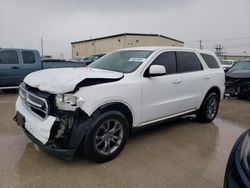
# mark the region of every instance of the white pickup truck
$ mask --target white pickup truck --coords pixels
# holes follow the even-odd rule
[[[20,86],[20,93],[16,103],[16,114],[15,119],[30,139],[45,150],[61,158],[71,160],[78,149],[89,159],[99,162],[104,162],[115,158],[122,150],[130,134],[136,129],[163,122],[178,117],[194,113],[201,122],[211,122],[216,116],[220,101],[223,97],[225,88],[224,84],[225,80],[223,68],[214,53],[206,51],[192,49],[169,47],[141,47],[118,50],[104,56],[87,67],[81,68],[73,68],[51,69],[39,71],[29,74]]]

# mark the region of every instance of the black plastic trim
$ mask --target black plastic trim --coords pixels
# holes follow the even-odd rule
[[[101,84],[105,83],[114,82],[121,80],[124,76],[123,76],[119,78],[87,78],[77,84],[74,89],[73,92],[75,92],[79,90],[79,88],[89,86]]]

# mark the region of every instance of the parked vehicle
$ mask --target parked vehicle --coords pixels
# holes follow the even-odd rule
[[[132,48],[115,51],[97,60],[87,67],[81,68],[49,69],[29,74],[20,86],[20,93],[16,103],[16,114],[15,118],[17,122],[31,140],[47,151],[65,159],[72,159],[78,148],[88,158],[100,162],[108,161],[114,158],[120,153],[127,141],[129,134],[138,129],[179,117],[194,113],[201,122],[212,122],[216,116],[220,101],[223,97],[225,77],[224,72],[215,54],[211,52],[192,49],[164,47],[142,47],[138,48]]]
[[[250,99],[250,60],[243,60],[245,61],[240,61],[233,66],[226,74],[226,89],[225,94],[229,96],[236,96]]]
[[[222,60],[221,63],[224,70],[226,72],[238,61],[234,60]]]
[[[235,143],[230,154],[227,164],[224,180],[224,188],[249,188],[250,186],[250,135],[250,129],[249,129],[240,136]]]
[[[98,54],[96,55],[92,55],[84,58],[79,61],[85,63],[86,63],[86,65],[92,64],[91,63],[105,55],[106,54]]]
[[[46,59],[41,59],[42,62],[58,62],[56,63],[61,62],[69,62],[71,61],[67,61],[64,59],[60,59],[48,58],[44,58]]]
[[[52,59],[45,59],[41,61],[41,59],[38,51],[36,50],[20,49],[10,49],[4,48],[6,49],[0,49],[0,89],[5,89],[18,88],[19,85],[23,80],[25,76],[32,72],[39,70],[51,68],[72,67],[81,67],[85,65],[82,63],[75,63],[58,60]]]
[[[69,61],[74,62],[82,62],[85,57],[76,56],[76,57],[69,59]]]

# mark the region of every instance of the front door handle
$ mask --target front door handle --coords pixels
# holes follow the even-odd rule
[[[181,82],[181,80],[177,79],[178,80],[175,80],[171,83],[176,84],[182,83]]]
[[[10,68],[12,69],[20,69],[20,67],[14,66],[12,67]]]
[[[204,78],[205,80],[209,80],[210,78],[210,76],[205,76]]]

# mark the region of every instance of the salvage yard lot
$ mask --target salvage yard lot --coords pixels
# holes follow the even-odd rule
[[[20,127],[13,121],[15,101],[17,97],[17,92],[11,92],[7,94],[0,94],[0,187],[74,187],[78,186],[91,187],[202,187],[222,187],[225,169],[228,157],[232,147],[235,141],[240,134],[249,127],[250,116],[249,112],[250,106],[250,102],[241,100],[231,99],[225,99],[221,104],[218,116],[213,123],[206,124],[202,124],[189,117],[140,131],[131,136],[126,146],[122,152],[115,160],[101,164],[90,162],[78,155],[73,161],[63,161],[43,152],[26,137]]]

